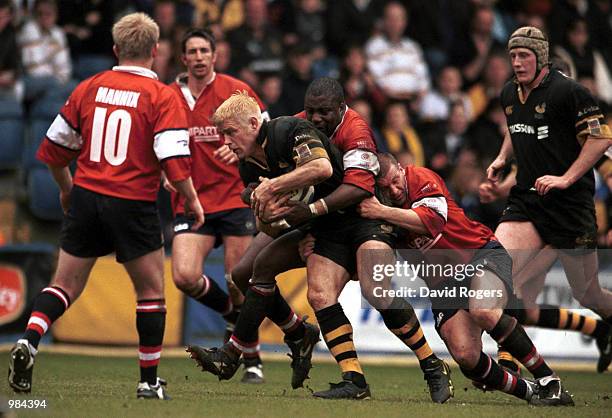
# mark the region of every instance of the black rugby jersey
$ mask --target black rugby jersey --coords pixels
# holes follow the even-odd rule
[[[309,121],[299,118],[288,116],[283,116],[263,123],[256,141],[262,146],[266,157],[266,161],[261,161],[251,157],[241,160],[239,166],[240,175],[245,185],[254,182],[259,182],[259,177],[274,178],[283,175],[308,162],[318,158],[326,158],[330,160],[333,170],[332,176],[315,186],[314,200],[325,197],[341,185],[343,178],[343,172],[342,155],[325,134],[316,129]]]
[[[582,145],[589,134],[595,137],[610,138],[610,130],[605,124],[604,117],[596,101],[586,88],[552,68],[539,86],[532,90],[525,102],[516,81],[509,81],[504,87],[501,94],[501,102],[506,116],[518,169],[517,174],[517,188],[524,191],[533,189],[536,179],[544,175],[562,176],[579,156]],[[555,190],[555,194],[561,193],[568,199],[583,199],[585,195],[594,195],[594,174],[589,170],[569,188],[563,191]]]

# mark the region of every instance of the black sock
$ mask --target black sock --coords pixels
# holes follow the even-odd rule
[[[275,291],[273,305],[269,315],[269,319],[282,329],[286,338],[292,341],[298,341],[304,337],[305,328],[301,319],[295,314],[282,295],[277,287]]]
[[[164,299],[157,299],[155,300],[142,300],[137,302],[136,324],[139,337],[139,357],[141,382],[147,382],[152,385],[157,383],[157,370],[161,355],[165,326],[166,308]]]
[[[204,275],[202,275],[203,281],[202,290],[199,295],[195,297],[196,300],[206,306],[218,312],[225,317],[232,314],[233,308],[229,295],[217,284],[215,280]]]
[[[486,384],[490,388],[496,389],[523,399],[527,397],[528,390],[526,382],[522,379],[510,373],[502,368],[492,359],[481,351],[479,360],[476,366],[470,370],[461,367],[463,374],[474,381]]]
[[[54,322],[67,310],[70,305],[70,299],[65,291],[56,286],[51,286],[44,289],[39,293],[34,301],[32,312],[23,336],[36,350],[42,337],[49,329]]]
[[[538,352],[533,343],[520,324],[513,318],[503,313],[498,322],[494,328],[488,332],[494,340],[504,348],[514,357],[518,360],[537,378],[553,375],[553,372]]]
[[[259,327],[271,309],[274,301],[275,284],[263,285],[252,286],[246,291],[244,303],[234,329],[233,337],[237,338],[240,342],[249,345],[258,340],[258,331]]]

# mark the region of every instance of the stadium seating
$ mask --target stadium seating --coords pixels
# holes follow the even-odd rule
[[[30,209],[33,215],[43,220],[58,221],[62,219],[63,213],[59,199],[59,189],[52,176],[46,167],[34,167],[28,171],[28,199]]]
[[[22,108],[17,101],[13,100],[0,99],[0,133],[2,134],[0,142],[2,151],[0,153],[0,169],[17,169],[21,164],[21,158],[24,140],[23,123],[23,112]]]

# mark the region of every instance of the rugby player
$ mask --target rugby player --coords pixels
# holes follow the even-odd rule
[[[382,204],[375,196],[359,204],[360,214],[367,218],[384,220],[401,228],[405,233],[405,248],[419,249],[427,263],[442,263],[446,265],[470,265],[480,267],[482,274],[476,273],[462,281],[452,277],[424,277],[429,288],[443,292],[432,299],[432,310],[436,323],[436,329],[466,377],[492,388],[514,395],[534,405],[573,405],[572,399],[563,388],[559,379],[538,352],[520,324],[502,311],[512,299],[512,259],[487,227],[466,217],[462,209],[455,203],[441,178],[429,169],[411,166],[403,167],[389,154],[380,154],[379,159],[381,169],[377,184],[384,189],[391,205]],[[501,367],[482,351],[481,334],[485,330],[491,337],[520,361],[537,379],[535,383],[522,379]],[[475,295],[479,290],[492,296],[479,298]],[[454,288],[458,289],[457,296],[448,291]],[[467,289],[475,293],[463,296]],[[448,250],[443,253],[436,250]]]
[[[58,264],[52,283],[35,298],[32,312],[25,333],[10,352],[8,381],[16,392],[31,392],[33,366],[41,337],[81,294],[97,258],[115,251],[117,261],[123,264],[133,283],[137,299],[136,324],[139,337],[140,382],[137,387],[137,398],[168,399],[164,387],[165,381],[157,376],[157,367],[160,360],[166,313],[163,284],[163,254],[160,223],[156,203],[162,167],[172,185],[185,197],[185,211],[195,218],[192,227],[196,230],[204,223],[204,213],[192,184],[187,118],[174,91],[157,80],[156,74],[150,70],[157,48],[159,28],[151,18],[142,13],[134,13],[121,18],[113,27],[114,52],[118,59],[119,65],[83,81],[71,95],[50,127],[37,153],[37,157],[47,164],[60,189],[60,200],[65,213],[62,226]],[[73,180],[68,165],[76,158],[76,172]]]

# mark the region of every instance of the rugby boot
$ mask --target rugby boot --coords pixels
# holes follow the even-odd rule
[[[316,325],[305,322],[308,317],[304,317],[304,322],[305,330],[303,338],[297,341],[292,341],[286,338],[284,340],[291,350],[291,353],[287,355],[292,359],[291,363],[292,373],[291,385],[293,389],[303,387],[303,382],[309,378],[309,372],[312,367],[312,355],[314,347],[320,339],[320,330]]]
[[[214,375],[218,376],[219,380],[228,380],[232,378],[240,366],[240,357],[235,351],[230,348],[230,344],[226,343],[222,347],[216,348],[216,347],[208,349],[195,345],[189,345],[185,351],[190,352],[190,357],[201,367],[202,371],[206,371]]]
[[[32,352],[28,341],[24,339],[20,339],[12,348],[9,355],[9,367],[8,378],[9,384],[14,391],[18,393],[27,393],[31,392],[32,378],[34,362],[34,355]]]
[[[157,381],[156,384],[152,385],[147,382],[139,382],[137,389],[137,399],[156,399],[169,400],[172,398],[165,392],[165,387],[168,383],[163,379],[157,377]]]
[[[371,393],[368,385],[366,384],[365,388],[359,388],[356,384],[349,380],[344,380],[339,383],[330,383],[330,389],[313,393],[313,396],[324,399],[343,399],[366,400],[371,398]]]
[[[432,401],[436,403],[443,403],[454,396],[454,387],[451,378],[451,371],[449,366],[442,360],[438,358],[428,359],[423,369],[424,377],[427,383]]]

